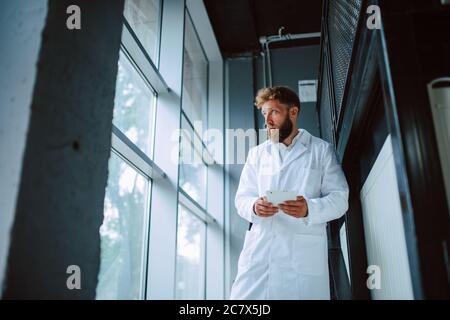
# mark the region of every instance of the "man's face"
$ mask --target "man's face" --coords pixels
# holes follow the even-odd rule
[[[292,131],[293,127],[292,121],[289,117],[289,111],[288,106],[282,104],[277,100],[270,100],[261,105],[261,111],[265,119],[265,123],[268,131],[268,136],[271,141],[275,143],[282,142],[289,136]]]

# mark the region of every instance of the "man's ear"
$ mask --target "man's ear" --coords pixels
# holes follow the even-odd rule
[[[290,108],[290,115],[293,116],[298,116],[299,112],[300,112],[300,108],[298,106],[294,106]]]

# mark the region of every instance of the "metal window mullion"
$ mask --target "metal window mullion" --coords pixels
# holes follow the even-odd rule
[[[132,60],[138,67],[141,72],[146,79],[151,85],[158,94],[165,91],[171,91],[157,68],[146,51],[143,47],[138,38],[125,18],[124,19],[124,27],[122,31],[122,48],[129,56]]]
[[[147,196],[146,201],[146,207],[145,211],[143,228],[144,230],[144,244],[141,249],[142,259],[141,263],[142,271],[142,277],[140,285],[141,285],[140,292],[141,296],[140,299],[143,300],[145,299],[147,292],[148,272],[147,274],[149,255],[148,249],[149,241],[150,224],[151,204],[151,193],[153,184],[153,180],[148,180],[148,188],[146,196]]]
[[[194,34],[200,46],[203,57],[205,59],[206,63],[207,76],[206,83],[207,81],[206,104],[206,120],[208,117],[208,106],[209,84],[209,61],[202,43],[200,40],[199,34],[190,14],[189,10],[186,8],[185,10],[187,18],[189,21],[193,29]],[[190,126],[191,126],[194,132],[200,140],[202,144],[204,149],[208,154],[211,159],[214,159],[205,144],[202,138],[195,130],[193,125],[190,120],[187,116],[183,109],[182,108],[182,113]],[[208,128],[208,121],[206,121],[207,126]],[[203,160],[203,153],[202,155],[202,162]],[[206,162],[205,165],[207,165]]]
[[[191,197],[181,188],[179,188],[179,202],[191,212],[195,215],[201,220],[207,224],[214,223],[218,222],[215,218],[202,207],[201,208],[200,204]]]
[[[199,156],[201,160],[203,165],[208,166],[204,163],[203,159],[203,156],[200,151],[199,152],[195,146],[195,144],[192,140],[191,142],[190,136],[188,136],[183,130],[182,133],[185,139],[188,141],[191,148],[195,150],[193,151]],[[184,164],[181,162],[180,160],[180,164]],[[195,140],[195,137],[194,138]]]
[[[207,63],[208,65],[209,63],[209,61],[202,43],[200,40],[200,38],[192,18],[188,9],[186,7],[186,10],[187,16],[193,28],[194,33],[198,41],[203,55]]]
[[[159,5],[158,24],[157,36],[156,53],[156,63],[158,71],[159,71],[160,65],[161,37],[162,31],[162,16],[163,0],[159,0]]]
[[[184,111],[183,109],[181,112],[184,117],[194,133],[194,140],[196,135],[198,139],[199,139],[204,149],[208,154],[210,158],[210,159],[214,159],[210,152],[209,151],[203,140],[195,129],[192,123]],[[203,155],[204,154],[201,154],[201,158],[203,163],[207,166],[208,166],[208,164],[204,162]],[[213,160],[213,164],[215,164],[215,160]],[[195,149],[195,145],[194,144],[194,149],[197,151],[197,149]],[[196,152],[198,153],[201,151]]]
[[[165,173],[142,151],[130,140],[113,124],[112,133],[112,149],[117,153],[123,157],[147,177],[151,179],[164,178],[166,177]]]

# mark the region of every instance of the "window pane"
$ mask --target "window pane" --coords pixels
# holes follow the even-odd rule
[[[183,134],[181,135],[180,152],[180,170],[179,185],[188,195],[206,209],[206,182],[207,168],[202,159],[202,149],[203,149],[201,141],[189,125],[183,115],[182,120],[182,124]]]
[[[157,54],[159,27],[160,0],[126,0],[125,3],[124,16],[137,36],[142,45],[149,55],[156,65]]]
[[[148,155],[151,155],[153,120],[154,113],[153,112],[156,98],[153,92],[124,53],[121,52],[120,55],[116,89],[114,113],[113,123],[135,144]]]
[[[184,207],[179,204],[178,220],[177,249],[176,272],[176,291],[175,295],[176,299],[205,299],[205,251],[206,229],[206,224],[190,212]]]
[[[208,88],[207,84],[208,62],[205,56],[198,38],[196,34],[191,20],[187,14],[185,26],[184,60],[183,79],[183,87],[182,106],[189,119],[193,123],[196,121],[206,121],[207,93]],[[207,125],[205,122],[202,127],[206,129]],[[202,131],[198,133],[202,136]]]
[[[100,228],[101,244],[101,262],[97,292],[97,299],[137,299],[142,298],[141,291],[144,276],[143,264],[144,256],[143,251],[145,240],[145,231],[149,180],[143,177],[116,155],[112,153],[109,162],[109,175],[104,204],[104,220]]]

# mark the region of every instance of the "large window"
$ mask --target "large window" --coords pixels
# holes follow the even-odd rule
[[[156,99],[154,92],[150,86],[139,73],[125,53],[121,52],[119,61],[113,121],[113,123],[120,131],[124,133],[131,142],[140,148],[146,155],[151,155],[154,117],[154,110]]]
[[[184,61],[183,64],[183,87],[182,106],[184,114],[193,125],[196,121],[202,121],[204,130],[206,125],[207,115],[208,78],[208,61],[205,54],[189,14],[187,11],[185,25]],[[202,135],[202,132],[197,132],[201,135]]]
[[[97,291],[97,299],[141,299],[145,297],[147,275],[146,270],[149,232],[150,206],[149,201],[153,179],[164,175],[152,160],[156,105],[159,88],[165,87],[153,60],[157,60],[157,52],[159,28],[159,0],[127,0],[125,4],[124,21],[121,50],[119,59],[113,120],[112,149],[109,165],[109,175],[104,204],[104,220],[100,229],[101,245],[101,261]]]
[[[212,116],[211,123],[222,117],[218,111],[217,117],[208,114],[208,100],[222,101],[209,95],[209,62],[190,14],[182,2],[155,0],[125,0],[124,19],[118,68],[112,125],[112,146],[104,205],[104,219],[100,229],[101,249],[100,271],[98,276],[97,299],[158,299],[165,298],[188,299],[203,299],[220,295],[221,280],[207,282],[207,270],[222,265],[221,243],[222,231],[211,228],[216,221],[208,210],[208,201],[212,194],[208,190],[208,180],[214,185],[219,185],[218,178],[211,165],[212,157],[206,146],[203,135],[208,128],[208,116]],[[210,200],[210,210],[218,217],[223,192],[217,192],[217,203]],[[181,129],[181,136],[172,138],[176,129]],[[207,268],[208,257],[214,260]],[[222,80],[222,75],[212,74]],[[212,63],[217,63],[212,55]]]
[[[176,291],[175,295],[176,299],[205,299],[205,265],[206,259],[205,251],[206,239],[206,223],[183,205],[179,205],[178,214],[177,253],[176,286]]]
[[[201,140],[197,134],[194,131],[184,116],[182,118],[182,130],[180,148],[180,169],[179,186],[194,200],[204,208],[206,208],[206,189],[207,167],[202,158],[202,151],[204,148]]]
[[[142,296],[144,280],[143,267],[144,259],[144,248],[147,218],[149,189],[150,185],[149,180],[135,170],[116,154],[112,154],[109,164],[109,176],[104,205],[104,220],[100,229],[101,241],[101,267],[97,292],[97,299],[138,299]]]
[[[203,131],[207,128],[208,62],[190,16],[186,10],[183,75],[182,113],[179,180],[180,202],[178,213],[177,244],[176,275],[176,287],[175,298],[180,299],[204,299],[206,282],[205,278],[206,260],[206,231],[209,215],[207,211],[207,166],[202,156],[207,150],[202,139]]]
[[[206,208],[206,188],[207,170],[205,162],[203,160],[203,154],[207,151],[202,139],[203,131],[207,129],[207,125],[208,67],[208,62],[190,16],[186,11],[183,75],[182,116],[182,127],[180,169],[180,186],[187,194],[204,208]]]
[[[126,0],[125,3],[124,15],[128,24],[129,24],[136,35],[140,43],[145,49],[147,53],[154,62],[158,62],[158,47],[160,28],[160,0]]]

